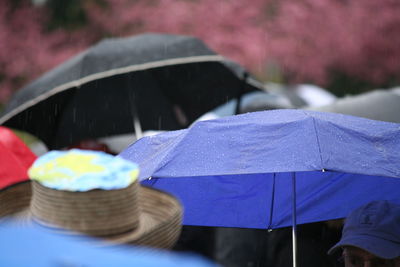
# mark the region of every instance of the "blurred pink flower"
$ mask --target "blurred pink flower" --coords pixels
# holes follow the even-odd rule
[[[30,6],[28,0],[15,9],[11,8],[12,0],[0,0],[0,102],[6,101],[12,92],[56,65],[104,37],[113,36],[124,36],[146,32],[155,32],[193,35],[201,39],[218,53],[242,64],[255,73],[267,79],[266,70],[272,64],[282,70],[287,82],[313,82],[323,86],[329,84],[334,77],[331,73],[338,72],[378,85],[392,79],[400,81],[400,2],[396,0],[361,0],[357,1],[343,0],[218,0],[116,0],[86,1],[82,2],[88,19],[87,26],[70,33],[62,29],[50,32],[45,30],[48,12],[45,8]]]
[[[53,67],[84,48],[87,44],[80,42],[77,34],[70,34],[65,31],[46,32],[44,26],[47,18],[45,9],[29,5],[23,2],[18,8],[13,8],[10,1],[3,1],[0,1],[0,102],[5,102],[10,96],[13,90],[18,89],[26,83]]]

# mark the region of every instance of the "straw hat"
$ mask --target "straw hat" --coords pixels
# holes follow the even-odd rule
[[[103,238],[107,241],[114,243],[127,243],[162,248],[168,248],[172,247],[180,235],[182,212],[181,205],[173,196],[158,190],[141,186],[137,180],[138,172],[137,166],[121,158],[112,156],[102,152],[87,151],[75,149],[67,152],[55,151],[47,153],[35,162],[29,172],[32,182],[32,199],[29,207],[24,214],[24,218],[44,226],[61,231],[64,229]],[[80,157],[73,158],[77,155],[84,157],[91,157],[102,164],[89,166],[87,170],[83,170],[87,167]],[[72,177],[63,177],[63,175],[72,171],[80,171],[80,176],[75,172]],[[93,171],[98,167],[104,168],[100,173]],[[79,170],[65,169],[74,165]],[[59,159],[66,159],[63,164]],[[119,169],[115,172],[115,165]],[[57,173],[59,177],[53,177]],[[64,169],[65,173],[59,172]]]
[[[0,190],[0,218],[7,216],[12,216],[24,210],[30,204],[31,196],[31,185],[30,181],[26,181],[11,185],[5,188]]]

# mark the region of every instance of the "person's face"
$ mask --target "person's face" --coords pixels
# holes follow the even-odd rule
[[[344,262],[346,267],[400,267],[400,258],[390,260],[379,258],[372,254],[359,248],[349,246],[344,248],[343,253]]]

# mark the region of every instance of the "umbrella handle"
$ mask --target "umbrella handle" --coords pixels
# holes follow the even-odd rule
[[[136,102],[137,104],[135,93],[134,93],[131,79],[131,75],[129,75],[126,81],[128,83],[129,93],[129,98],[131,106],[130,109],[132,117],[132,121],[135,132],[135,136],[137,140],[143,137],[143,133],[138,112],[136,109]]]
[[[240,86],[239,93],[237,98],[237,102],[235,110],[235,115],[239,114],[240,113],[240,109],[242,96],[244,94],[246,86],[247,86],[247,81],[249,74],[246,72],[243,73],[242,83],[241,88]]]

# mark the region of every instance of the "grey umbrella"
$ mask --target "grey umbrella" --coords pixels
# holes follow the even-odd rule
[[[383,121],[400,123],[400,87],[387,90],[380,89],[358,95],[346,97],[338,100],[332,104],[319,107],[309,107],[304,109],[319,111],[339,113]]]

